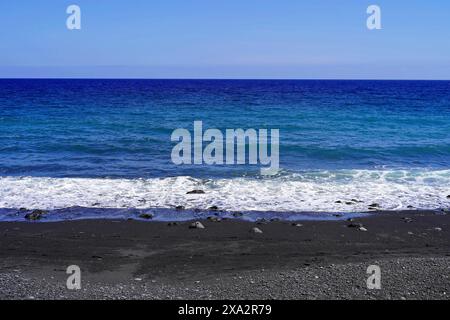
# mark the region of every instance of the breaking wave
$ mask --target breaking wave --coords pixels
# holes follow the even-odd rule
[[[214,179],[202,179],[190,177],[177,177],[142,179],[104,179],[25,177],[0,177],[0,208],[19,208],[52,210],[72,207],[129,209],[168,208],[183,206],[187,209],[206,209],[212,206],[228,211],[317,212],[367,212],[370,205],[376,202],[381,210],[432,209],[448,208],[450,204],[450,170],[418,170],[353,170],[315,171],[296,173],[284,173],[274,177]],[[203,190],[205,194],[186,194],[193,190]]]

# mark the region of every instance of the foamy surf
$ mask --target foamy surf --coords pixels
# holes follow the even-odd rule
[[[370,205],[376,203],[381,210],[427,209],[433,210],[450,207],[450,170],[335,170],[285,174],[277,177],[266,178],[199,179],[191,177],[154,178],[150,179],[96,179],[74,178],[10,177],[0,177],[0,208],[9,209],[40,209],[51,210],[75,207],[120,209],[174,208],[181,205],[188,210],[205,210],[213,206],[225,211],[292,212],[315,212],[319,213],[356,212],[367,212]],[[203,190],[205,194],[187,194],[193,190]]]

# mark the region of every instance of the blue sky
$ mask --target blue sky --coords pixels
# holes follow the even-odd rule
[[[450,0],[425,1],[421,0],[309,0],[107,0],[17,0],[0,2],[0,77],[95,77],[144,78],[273,78],[434,79],[450,79]],[[66,7],[72,4],[80,5],[82,12],[82,30],[70,31],[66,28]],[[366,8],[372,4],[380,5],[382,12],[382,30],[369,31],[366,27]]]

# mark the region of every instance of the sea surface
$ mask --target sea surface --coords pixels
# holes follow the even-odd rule
[[[226,214],[242,212],[248,217],[274,216],[295,218],[298,213],[310,217],[335,213],[357,214],[369,211],[368,206],[375,203],[383,210],[443,209],[450,206],[450,81],[319,81],[233,80],[0,80],[0,220],[23,220],[25,209],[41,209],[50,210],[47,220],[107,217],[128,217],[151,211],[157,219],[187,219],[209,213],[208,208],[216,206]],[[171,159],[171,152],[176,143],[171,141],[171,133],[178,128],[186,128],[192,132],[194,121],[202,121],[204,129],[280,129],[280,172],[274,176],[261,176],[261,165],[174,165]],[[187,195],[193,189],[205,190],[204,195]],[[176,211],[175,206],[184,206],[186,210]]]

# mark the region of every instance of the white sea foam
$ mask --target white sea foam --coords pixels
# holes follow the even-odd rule
[[[389,210],[405,209],[409,206],[424,209],[436,209],[450,206],[450,201],[447,197],[450,193],[450,170],[431,171],[419,170],[340,170],[289,174],[277,177],[256,179],[252,178],[217,179],[211,180],[183,177],[140,179],[99,179],[65,178],[11,177],[0,177],[0,208],[57,209],[75,206],[107,208],[170,208],[180,205],[190,208],[205,209],[213,205],[225,210],[238,211],[335,212],[352,212],[367,211],[369,203],[378,203],[382,209]],[[187,192],[196,189],[204,190],[206,194],[188,195]],[[345,204],[352,199],[360,201],[352,204]],[[336,203],[339,199],[343,203]]]

